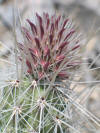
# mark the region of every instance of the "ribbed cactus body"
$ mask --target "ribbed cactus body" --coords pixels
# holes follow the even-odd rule
[[[80,64],[80,56],[79,52],[80,48],[80,42],[79,38],[80,36],[77,32],[75,27],[72,22],[68,18],[64,20],[63,17],[54,15],[50,16],[47,12],[40,16],[36,13],[36,22],[35,24],[28,19],[27,20],[29,27],[22,27],[22,32],[24,37],[24,41],[18,44],[19,51],[23,54],[20,55],[20,59],[27,67],[27,71],[28,72],[24,71],[24,77],[21,81],[19,80],[11,81],[9,85],[3,89],[3,98],[0,102],[0,132],[5,133],[66,133],[71,131],[79,133],[78,128],[73,126],[73,120],[72,122],[73,117],[72,113],[74,108],[71,100],[69,97],[74,93],[71,87],[71,83],[67,81],[73,80],[77,69]],[[23,57],[25,58],[21,57],[21,55],[25,56]],[[31,80],[30,78],[31,75]]]

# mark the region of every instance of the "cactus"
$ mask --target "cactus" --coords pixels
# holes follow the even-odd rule
[[[80,49],[82,45],[80,39],[80,35],[75,27],[68,17],[65,21],[62,16],[58,16],[54,15],[50,16],[47,12],[40,16],[36,13],[36,22],[35,24],[28,19],[27,20],[29,27],[22,27],[22,33],[24,37],[24,42],[18,42],[18,46],[20,53],[20,61],[24,63],[25,68],[23,79],[19,80],[9,81],[9,85],[6,87],[4,87],[2,97],[3,97],[0,102],[0,132],[3,133],[79,133],[83,132],[83,127],[81,130],[80,125],[83,121],[82,119],[85,115],[92,120],[95,120],[86,113],[81,108],[71,97],[75,95],[72,85],[72,81],[74,80],[81,63]],[[82,113],[77,112],[77,108],[83,112],[84,115],[79,115]]]

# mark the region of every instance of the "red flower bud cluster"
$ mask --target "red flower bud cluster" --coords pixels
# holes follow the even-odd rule
[[[64,79],[62,78],[67,78],[71,75],[69,73],[71,68],[76,67],[78,64],[79,66],[79,60],[76,55],[77,51],[79,51],[80,46],[80,42],[78,36],[78,35],[74,26],[68,18],[64,20],[62,16],[58,15],[60,16],[53,15],[51,16],[50,17],[48,13],[43,13],[43,15],[41,16],[36,13],[36,21],[35,25],[32,21],[31,22],[28,18],[27,21],[29,25],[29,29],[24,27],[23,26],[22,30],[27,41],[25,45],[25,43],[19,43],[19,46],[21,50],[24,54],[25,56],[26,62],[28,69],[28,73],[29,73],[34,76],[34,78],[38,79],[49,78],[53,77],[54,73],[58,70],[57,78]]]

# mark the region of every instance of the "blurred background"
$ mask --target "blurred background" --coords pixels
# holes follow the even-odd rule
[[[11,63],[10,66],[8,60],[12,60],[12,50],[14,46],[13,32],[14,28],[14,15],[17,15],[16,16],[16,23],[18,23],[19,19],[18,15],[20,15],[22,23],[24,23],[26,18],[33,18],[34,20],[34,13],[37,12],[40,14],[44,11],[49,13],[50,14],[55,13],[60,14],[64,13],[64,16],[70,16],[75,22],[78,25],[84,36],[87,41],[86,45],[85,56],[84,58],[87,58],[87,62],[90,63],[94,61],[94,66],[91,68],[97,68],[97,71],[88,73],[89,74],[85,76],[86,80],[89,80],[89,78],[95,80],[100,80],[100,55],[100,27],[100,0],[17,0],[14,4],[14,0],[0,0],[0,75],[3,75],[1,76],[0,77],[1,83],[5,77],[4,78],[4,73],[8,73],[7,72],[12,70],[8,68],[11,68]],[[91,96],[88,100],[88,103],[87,108],[94,114],[98,117],[100,118],[100,87],[99,83],[93,92],[92,94],[91,92]],[[99,57],[96,59],[97,55]],[[98,128],[98,133],[100,132]],[[14,13],[15,10],[15,14]]]

